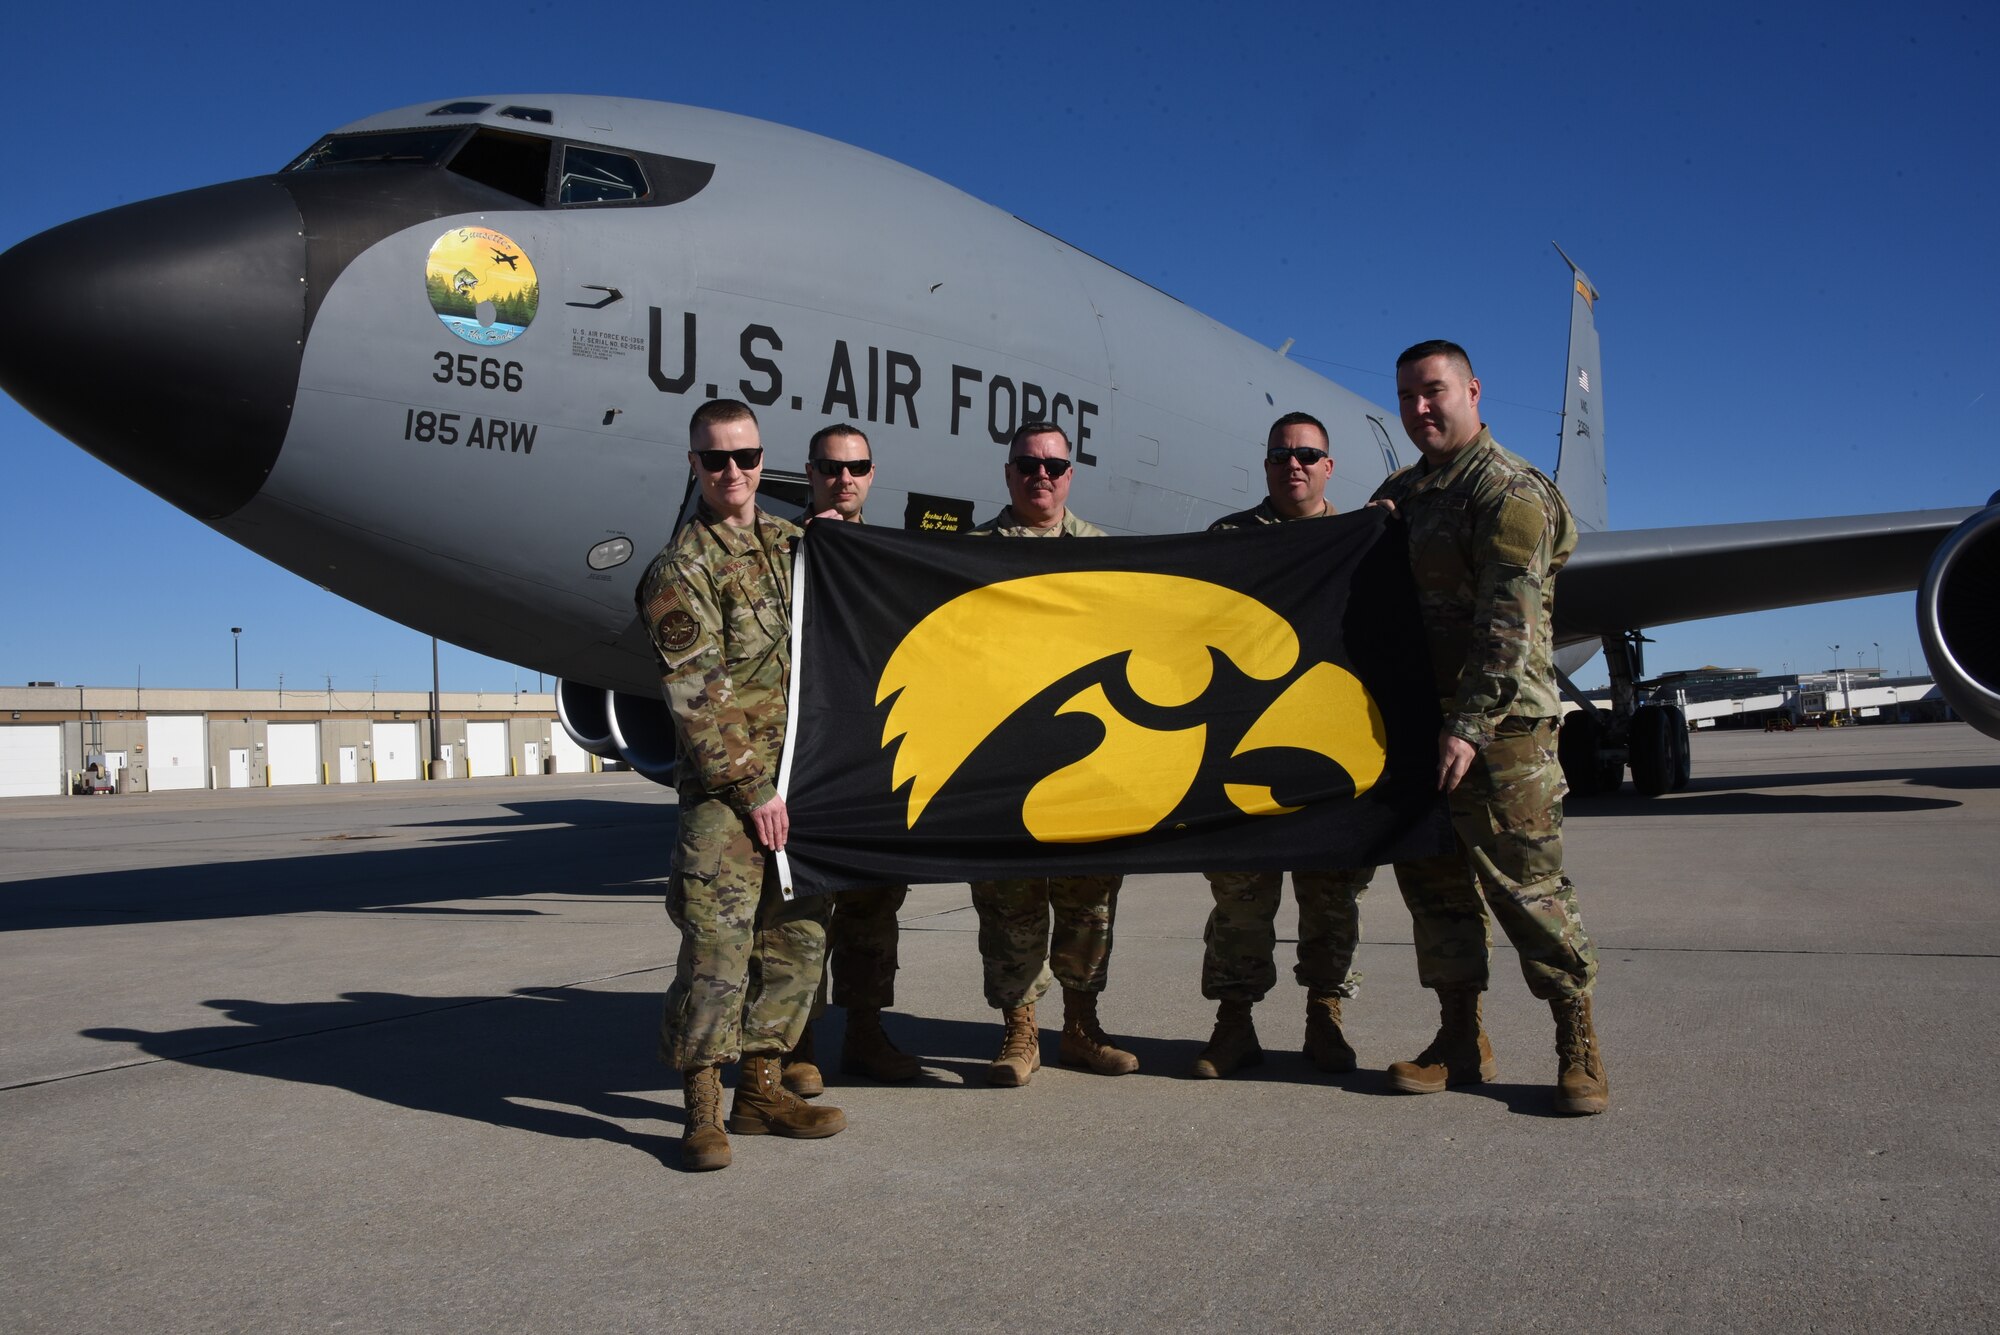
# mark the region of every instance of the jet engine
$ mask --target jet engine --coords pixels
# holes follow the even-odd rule
[[[602,758],[619,760],[649,780],[669,786],[674,782],[675,742],[672,725],[663,702],[656,697],[637,696],[565,680],[557,683],[557,715],[566,732],[581,748]]]
[[[2000,739],[2000,493],[1996,493],[1986,509],[1963,521],[1938,547],[1918,592],[1918,627],[1926,659],[1941,695],[1961,717],[1987,735]]]

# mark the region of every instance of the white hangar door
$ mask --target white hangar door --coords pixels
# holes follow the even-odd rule
[[[207,788],[205,740],[206,723],[201,715],[152,715],[147,718],[147,789],[152,792]]]
[[[419,774],[417,727],[415,723],[377,723],[372,724],[371,746],[376,779],[380,781],[417,779]]]
[[[508,725],[503,722],[473,722],[467,724],[467,777],[494,777],[508,775]]]
[[[555,766],[557,774],[585,773],[588,769],[588,753],[578,746],[559,722],[551,730],[551,754],[555,761]]]
[[[60,725],[0,726],[0,797],[62,795],[63,779]]]
[[[272,723],[267,730],[267,749],[270,786],[318,783],[320,779],[318,755],[318,725],[313,723]]]

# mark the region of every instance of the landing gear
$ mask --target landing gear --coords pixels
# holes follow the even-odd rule
[[[1685,788],[1691,777],[1691,758],[1685,714],[1679,707],[1668,705],[1646,705],[1635,710],[1630,729],[1630,761],[1634,786],[1642,796],[1655,796]]]
[[[1574,796],[1587,798],[1615,793],[1622,784],[1624,765],[1622,753],[1608,744],[1612,715],[1591,705],[1571,712],[1562,722],[1558,742],[1558,755],[1568,787]]]
[[[1691,759],[1686,714],[1678,705],[1639,704],[1643,674],[1643,645],[1649,641],[1638,631],[1603,636],[1602,641],[1611,687],[1611,709],[1598,709],[1561,673],[1557,674],[1565,695],[1581,707],[1564,718],[1557,750],[1572,796],[1585,798],[1615,793],[1621,788],[1624,769],[1629,761],[1635,790],[1647,797],[1685,789],[1691,781]]]

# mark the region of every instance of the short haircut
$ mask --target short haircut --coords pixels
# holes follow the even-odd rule
[[[1009,442],[1010,454],[1019,448],[1028,438],[1043,434],[1056,434],[1064,440],[1065,454],[1073,453],[1073,447],[1067,434],[1057,425],[1049,421],[1037,420],[1022,423],[1013,433]]]
[[[758,418],[747,404],[735,399],[717,399],[704,403],[695,410],[689,421],[689,439],[691,449],[695,438],[701,428],[717,426],[746,419],[756,426]]]
[[[851,436],[859,439],[872,457],[872,445],[865,433],[850,423],[839,423],[827,426],[814,433],[809,441],[808,452],[808,460],[820,457],[823,445],[832,438]]]
[[[1320,434],[1323,444],[1330,444],[1330,437],[1323,423],[1310,414],[1300,411],[1287,413],[1273,422],[1267,434],[1267,446],[1274,446],[1284,428],[1295,425],[1311,426]]]
[[[1469,380],[1475,376],[1468,355],[1462,347],[1448,340],[1435,339],[1418,343],[1405,350],[1397,359],[1395,365],[1399,371],[1406,365],[1422,361],[1435,356],[1444,356],[1457,364]]]

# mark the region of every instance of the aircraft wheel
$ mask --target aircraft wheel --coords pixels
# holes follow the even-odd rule
[[[1574,710],[1562,720],[1558,737],[1558,757],[1572,795],[1579,797],[1595,797],[1616,786],[1622,775],[1614,776],[1608,786],[1605,781],[1607,766],[1600,761],[1599,754],[1604,734],[1602,711],[1589,708]]]
[[[1641,795],[1651,797],[1662,795],[1673,787],[1677,766],[1674,750],[1674,709],[1655,705],[1645,705],[1636,710],[1631,721],[1630,764],[1634,786]],[[1681,748],[1686,749],[1684,729],[1681,735]]]
[[[1691,780],[1691,737],[1685,711],[1677,706],[1666,706],[1671,722],[1671,740],[1674,763],[1671,790],[1676,792],[1686,790]]]

